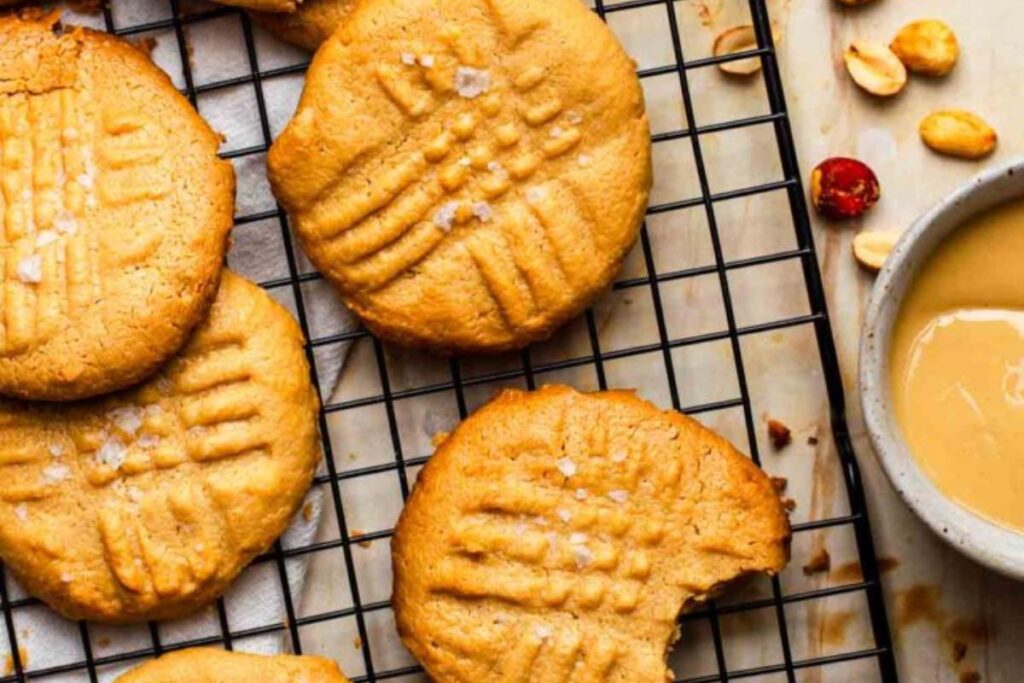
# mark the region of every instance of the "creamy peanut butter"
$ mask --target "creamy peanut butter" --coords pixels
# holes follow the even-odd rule
[[[947,496],[993,522],[1024,532],[1024,200],[992,209],[955,230],[932,256],[911,285],[896,321],[891,352],[890,381],[897,420],[917,462]]]

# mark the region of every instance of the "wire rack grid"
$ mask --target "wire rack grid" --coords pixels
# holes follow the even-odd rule
[[[639,68],[640,80],[671,77],[682,101],[683,127],[653,134],[654,147],[675,141],[690,145],[699,196],[651,204],[648,218],[689,209],[704,214],[713,257],[710,263],[673,270],[658,269],[656,245],[646,224],[637,247],[643,274],[616,281],[613,291],[647,290],[657,326],[655,342],[603,350],[599,318],[592,309],[582,319],[589,352],[571,357],[543,361],[530,348],[518,356],[515,368],[472,374],[462,359],[449,359],[443,380],[410,388],[393,388],[388,349],[362,329],[318,336],[312,334],[304,286],[320,277],[303,266],[293,247],[286,215],[277,207],[236,216],[236,231],[259,222],[274,221],[284,246],[288,274],[260,282],[272,292],[286,290],[294,300],[294,312],[307,336],[310,364],[317,368],[317,350],[333,344],[362,342],[370,347],[380,390],[372,395],[325,403],[320,416],[322,434],[330,434],[330,416],[370,406],[383,407],[388,426],[377,438],[390,457],[376,465],[340,468],[332,439],[324,437],[325,466],[315,483],[325,491],[337,527],[335,537],[299,547],[276,547],[256,562],[272,564],[281,578],[284,622],[249,629],[234,629],[223,599],[215,605],[219,634],[192,641],[165,643],[158,624],[149,625],[150,645],[135,651],[98,655],[88,623],[77,624],[82,645],[81,661],[30,672],[17,640],[16,612],[40,604],[32,598],[12,598],[0,565],[0,604],[11,653],[8,671],[0,670],[0,683],[16,683],[79,672],[83,680],[98,681],[104,668],[186,647],[209,644],[233,649],[248,637],[279,633],[292,653],[310,652],[303,635],[307,626],[353,623],[362,671],[351,677],[355,682],[423,678],[414,663],[392,666],[376,657],[370,618],[390,608],[387,599],[369,599],[360,593],[368,578],[355,559],[356,547],[390,538],[391,529],[358,533],[347,523],[343,486],[382,473],[396,474],[402,499],[408,495],[415,470],[429,458],[405,449],[396,406],[402,400],[444,392],[452,393],[460,419],[471,411],[473,389],[511,380],[532,389],[554,372],[583,367],[592,368],[598,389],[610,386],[609,364],[639,355],[658,356],[671,406],[697,416],[730,409],[739,410],[751,457],[760,465],[762,458],[742,341],[749,336],[800,327],[811,328],[820,363],[834,448],[848,505],[847,513],[793,524],[794,539],[822,530],[851,529],[860,576],[850,583],[787,592],[778,576],[771,578],[764,596],[725,604],[713,601],[681,617],[683,629],[696,622],[707,626],[709,671],[676,679],[678,683],[758,679],[796,683],[804,672],[855,662],[871,662],[872,680],[897,682],[896,667],[862,484],[846,426],[843,387],[820,274],[765,0],[748,0],[758,48],[728,56],[687,59],[676,6],[683,0],[594,0],[593,9],[604,20],[629,11],[659,12],[671,39],[670,63]],[[264,155],[273,139],[266,82],[304,72],[307,62],[262,69],[255,29],[246,15],[230,8],[183,8],[178,0],[169,0],[168,18],[134,25],[118,25],[109,4],[102,10],[106,31],[129,37],[164,31],[172,35],[180,57],[183,91],[195,105],[202,94],[240,85],[253,86],[259,141],[223,154],[235,160]],[[804,658],[796,655],[786,609],[846,594],[863,594],[869,637],[867,647]],[[726,201],[771,194],[784,196],[794,233],[794,248],[738,259],[726,254],[716,211]],[[705,139],[712,134],[761,126],[771,130],[782,169],[782,178],[714,193],[705,161]],[[692,74],[725,62],[753,58],[759,60],[769,111],[700,126],[696,112]],[[782,262],[798,264],[809,306],[805,314],[742,325],[731,290],[731,272]],[[680,390],[675,350],[711,342],[727,344],[734,361],[737,397],[686,405]],[[192,26],[234,16],[240,23],[249,69],[244,75],[197,84],[187,35]],[[322,553],[339,554],[348,580],[350,603],[335,610],[299,609],[289,587],[288,560]],[[674,335],[667,320],[675,301],[663,291],[671,283],[701,277],[712,277],[719,290],[725,329],[686,336]],[[772,612],[777,628],[757,631],[757,639],[778,639],[778,661],[743,667],[730,666],[725,618],[758,610]]]

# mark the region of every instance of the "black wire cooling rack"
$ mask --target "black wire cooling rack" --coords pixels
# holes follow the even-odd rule
[[[776,576],[762,597],[730,603],[712,602],[682,617],[682,627],[701,622],[709,627],[709,672],[677,679],[683,683],[752,679],[796,683],[808,672],[867,662],[869,674],[825,679],[897,682],[896,666],[861,480],[847,428],[842,380],[830,324],[765,0],[748,0],[758,48],[740,54],[687,60],[677,10],[686,0],[630,0],[614,3],[597,0],[594,9],[605,21],[622,12],[660,12],[671,40],[671,60],[666,64],[639,69],[640,79],[671,78],[681,97],[684,127],[653,135],[654,148],[674,141],[689,145],[700,195],[651,205],[647,217],[687,210],[704,213],[714,259],[706,265],[659,272],[650,230],[646,225],[638,247],[644,275],[616,282],[613,291],[648,290],[657,324],[656,342],[603,350],[597,316],[589,310],[582,319],[590,352],[548,362],[527,349],[510,369],[473,375],[461,359],[448,360],[444,379],[422,387],[392,388],[388,349],[361,329],[318,337],[312,333],[304,286],[320,276],[304,269],[294,250],[286,216],[277,208],[236,217],[237,232],[254,223],[274,222],[283,244],[288,274],[261,282],[267,289],[290,292],[299,321],[310,342],[306,349],[314,368],[319,348],[360,341],[371,349],[380,389],[376,394],[323,405],[320,430],[329,435],[328,417],[371,406],[382,407],[388,422],[377,443],[394,456],[371,466],[340,467],[330,438],[324,438],[325,469],[315,482],[326,494],[327,515],[337,521],[336,538],[297,547],[277,547],[256,562],[270,564],[279,573],[285,619],[280,623],[245,629],[234,628],[223,600],[215,606],[219,633],[196,641],[165,643],[159,625],[150,625],[148,646],[108,656],[98,653],[89,623],[80,623],[81,660],[47,669],[30,668],[19,648],[15,613],[40,605],[34,598],[12,598],[0,566],[0,601],[11,653],[7,672],[0,667],[0,683],[13,683],[71,674],[78,680],[100,681],[103,669],[187,646],[210,645],[233,649],[253,635],[279,634],[293,653],[310,653],[302,638],[308,627],[353,623],[362,668],[353,681],[415,680],[420,670],[404,661],[397,666],[378,657],[369,620],[390,609],[386,599],[367,599],[360,590],[368,580],[353,556],[359,546],[391,537],[389,528],[368,533],[354,531],[346,520],[343,487],[378,474],[396,473],[402,500],[408,494],[413,471],[429,457],[405,450],[396,407],[401,400],[445,392],[453,395],[460,418],[470,411],[467,392],[495,383],[516,381],[531,389],[552,372],[592,366],[598,388],[609,387],[609,363],[646,354],[658,357],[671,406],[693,415],[731,409],[740,411],[752,459],[761,464],[755,415],[741,341],[749,336],[802,327],[812,329],[830,412],[831,434],[848,502],[848,513],[794,524],[794,547],[803,535],[823,530],[852,529],[852,545],[861,570],[853,582],[788,592]],[[195,104],[202,95],[241,85],[253,88],[258,128],[257,143],[223,155],[236,160],[265,155],[272,138],[266,83],[281,77],[301,75],[306,62],[273,68],[261,66],[256,33],[248,17],[231,8],[190,8],[171,0],[167,18],[138,25],[118,26],[109,5],[103,8],[106,30],[129,38],[163,31],[173,36],[179,51],[183,91]],[[739,259],[728,259],[715,209],[730,200],[773,194],[784,196],[795,235],[795,248]],[[791,607],[854,594],[862,595],[869,641],[865,647],[808,657],[798,657],[787,617]],[[724,62],[752,58],[759,59],[769,112],[700,126],[695,113],[693,74]],[[713,193],[705,157],[707,136],[756,126],[771,131],[781,164],[781,179]],[[776,263],[797,263],[810,308],[805,314],[745,325],[738,322],[729,274]],[[738,397],[685,406],[677,377],[675,350],[718,341],[731,349]],[[240,25],[249,67],[244,75],[197,84],[187,33],[192,27],[234,16]],[[322,553],[339,553],[348,578],[349,604],[322,611],[316,605],[300,611],[289,587],[289,561]],[[672,283],[707,276],[717,281],[725,323],[723,330],[679,337],[671,333],[666,314],[676,305],[665,289]],[[729,637],[721,622],[729,616],[761,610],[774,613],[777,628],[757,631],[756,639],[778,639],[778,661],[730,668]],[[761,225],[762,230],[784,228]]]

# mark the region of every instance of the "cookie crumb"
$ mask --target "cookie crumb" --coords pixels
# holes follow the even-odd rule
[[[788,479],[784,477],[771,476],[770,480],[773,487],[780,496],[786,491],[788,484]]]
[[[349,540],[354,542],[362,548],[369,548],[372,544],[372,540],[368,539],[361,539],[360,537],[364,536],[368,533],[360,529],[349,529]]]
[[[155,49],[158,43],[156,39],[150,35],[149,36],[129,41],[133,46],[148,58],[152,58]]]
[[[628,499],[628,493],[623,490],[612,490],[607,493],[609,498],[617,503],[626,503]]]
[[[312,501],[307,501],[303,507],[302,514],[304,521],[308,523],[312,521],[314,514],[314,507]]]
[[[459,95],[468,99],[474,99],[484,93],[490,88],[491,82],[491,78],[489,72],[464,66],[459,66],[456,71],[455,78],[455,88]],[[421,64],[425,65],[421,57]]]
[[[356,650],[361,649],[363,644],[360,636],[356,636],[353,640],[353,645]]]
[[[792,440],[792,435],[790,429],[783,423],[774,419],[769,419],[767,423],[768,434],[773,447],[777,450],[781,449],[789,445]]]
[[[952,658],[955,663],[961,662],[966,656],[968,645],[964,642],[958,640],[952,643]]]
[[[789,512],[794,511],[797,507],[797,503],[794,499],[790,498],[784,498],[782,502],[785,509]]]
[[[26,284],[39,284],[42,280],[42,257],[37,254],[22,259],[18,264],[17,269],[17,276],[19,281]]]
[[[802,568],[804,575],[809,576],[818,573],[828,572],[831,567],[831,560],[830,555],[825,548],[822,548],[816,552]]]
[[[816,446],[819,442],[819,441],[817,437],[812,435],[807,438],[807,444],[812,446]]]

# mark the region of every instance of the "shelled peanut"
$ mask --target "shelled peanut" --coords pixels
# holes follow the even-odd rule
[[[877,271],[881,269],[885,260],[893,248],[898,238],[897,233],[886,231],[863,231],[856,235],[853,240],[852,247],[854,255],[859,264],[868,270]]]
[[[871,94],[884,97],[893,96],[902,91],[907,82],[907,69],[893,51],[888,46],[870,41],[859,40],[851,43],[844,52],[844,59],[848,73],[857,85]]]
[[[901,28],[890,45],[890,49],[909,70],[915,73],[934,77],[945,76],[953,69],[959,59],[959,43],[955,33],[948,25],[941,21],[933,19],[927,19],[910,23]]]
[[[968,111],[954,109],[932,112],[919,123],[919,133],[925,144],[936,152],[950,156],[974,160],[982,158],[992,153],[997,145],[998,137],[996,132],[988,123],[978,116]]]
[[[730,27],[717,34],[712,47],[712,54],[716,57],[721,57],[737,53],[750,51],[758,49],[757,37],[753,25],[744,24]],[[762,67],[761,59],[756,56],[750,58],[731,61],[720,62],[717,67],[727,74],[739,76],[747,76],[758,72]],[[781,36],[774,23],[771,28],[773,41],[777,44],[781,41]]]

